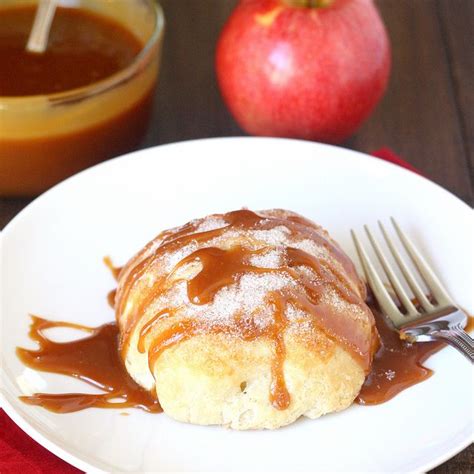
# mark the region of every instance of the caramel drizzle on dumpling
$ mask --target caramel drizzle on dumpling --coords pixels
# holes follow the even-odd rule
[[[263,327],[255,323],[258,314],[235,314],[233,321],[221,322],[211,325],[196,318],[177,322],[158,334],[151,343],[148,354],[150,371],[160,355],[167,349],[198,334],[213,333],[223,333],[248,341],[264,337],[272,341],[274,347],[271,370],[270,401],[275,408],[281,410],[288,407],[290,398],[285,382],[283,368],[285,357],[284,333],[288,323],[286,315],[287,306],[291,305],[312,315],[312,324],[352,353],[365,371],[369,369],[374,342],[361,333],[356,323],[350,318],[345,319],[333,317],[331,306],[321,301],[321,296],[328,287],[335,291],[347,303],[360,306],[370,315],[361,297],[355,293],[346,277],[327,261],[290,246],[280,248],[283,264],[277,268],[261,268],[250,263],[251,256],[265,252],[273,247],[254,250],[236,246],[227,250],[214,247],[200,248],[181,260],[172,271],[171,276],[182,267],[193,262],[199,262],[202,270],[187,282],[188,301],[198,306],[212,302],[217,292],[227,286],[237,283],[242,275],[252,273],[258,274],[269,273],[283,274],[293,279],[297,284],[294,288],[270,292],[266,299],[273,312],[273,324]],[[267,230],[284,225],[294,235],[310,239],[325,247],[333,257],[355,281],[359,281],[352,263],[338,247],[320,234],[321,230],[305,219],[294,216],[285,219],[258,215],[246,209],[225,214],[223,218],[227,225],[214,230],[196,233],[199,222],[190,223],[173,233],[168,233],[154,252],[129,270],[128,276],[117,296],[117,319],[121,313],[130,291],[159,257],[193,241],[203,245],[232,228],[237,229]],[[122,349],[126,348],[134,328],[146,308],[167,289],[166,277],[161,277],[149,288],[145,289],[140,302],[133,311],[121,339]],[[172,318],[178,308],[166,308],[154,316],[141,328],[137,347],[142,354],[146,351],[145,340],[157,323],[165,318]],[[316,280],[295,269],[302,266],[308,267],[318,276]]]
[[[260,216],[250,210],[238,210],[220,216],[228,225],[217,229],[195,233],[201,221],[193,221],[174,231],[165,231],[152,241],[123,268],[119,278],[123,283],[119,287],[115,298],[116,308],[116,317],[118,322],[123,313],[126,302],[131,291],[157,260],[164,255],[192,242],[203,244],[222,235],[230,229],[255,230],[270,230],[276,227],[283,226],[287,228],[295,235],[299,235],[314,240],[317,244],[326,248],[329,252],[343,267],[346,273],[350,275],[353,281],[359,281],[355,268],[349,258],[334,244],[320,234],[321,229],[315,227],[313,223],[299,216],[293,216],[283,219],[265,216]],[[141,304],[128,316],[131,320],[127,322],[125,330],[121,332],[121,338],[120,345],[122,349],[126,348],[131,334],[140,318],[144,308],[155,298],[163,283],[163,278],[157,280],[151,288],[143,289],[149,296],[143,295]],[[148,255],[147,254],[157,239],[161,239],[161,244]],[[365,288],[361,283],[360,290],[365,292]],[[143,253],[148,256],[142,258]]]

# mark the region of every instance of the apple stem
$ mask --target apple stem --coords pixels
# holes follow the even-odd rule
[[[313,8],[321,8],[328,7],[335,1],[333,0],[283,0],[283,2],[292,7]]]

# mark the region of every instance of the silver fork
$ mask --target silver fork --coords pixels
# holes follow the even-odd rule
[[[386,230],[379,220],[379,226],[389,249],[400,270],[422,309],[419,311],[408,295],[387,259],[375,237],[366,224],[364,227],[372,246],[393,289],[406,313],[401,312],[390,295],[355,232],[351,229],[351,234],[369,285],[382,310],[392,321],[399,332],[401,338],[413,342],[421,342],[441,340],[453,346],[472,362],[474,362],[474,341],[463,329],[467,323],[467,316],[453,301],[432,270],[407,236],[392,217],[392,223],[399,238],[435,300],[435,302],[429,300],[400,254]]]

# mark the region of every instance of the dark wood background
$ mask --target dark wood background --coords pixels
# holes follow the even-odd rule
[[[472,172],[474,159],[474,0],[378,0],[377,3],[387,26],[393,49],[393,66],[389,89],[374,114],[344,146],[365,152],[388,146],[409,161],[428,177],[471,205],[473,196]],[[152,124],[142,147],[189,139],[243,134],[224,107],[215,82],[213,63],[215,42],[221,27],[237,0],[160,0],[165,12],[167,25],[160,83],[156,95]],[[431,472],[437,473],[466,473],[474,470],[474,450],[472,446]],[[0,228],[4,227],[13,216],[29,203],[30,199],[0,199]]]

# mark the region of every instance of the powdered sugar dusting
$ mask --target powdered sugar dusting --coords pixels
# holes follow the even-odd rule
[[[266,243],[277,247],[286,245],[289,243],[290,231],[287,227],[282,226],[278,226],[268,230],[260,230],[248,231],[252,238],[262,241]]]
[[[293,268],[302,275],[306,277],[311,281],[315,283],[319,281],[319,277],[318,276],[314,271],[314,270],[307,266],[298,266]]]
[[[396,372],[392,370],[388,369],[390,370],[385,371],[385,376],[387,380],[391,381],[395,378],[396,374]]]
[[[294,286],[294,281],[288,277],[276,274],[254,274],[250,273],[242,276],[239,281],[218,291],[211,303],[204,305],[195,305],[186,298],[187,302],[185,312],[188,316],[198,317],[210,325],[217,324],[225,324],[230,325],[234,324],[236,315],[245,316],[259,315],[254,320],[255,324],[260,327],[264,327],[272,324],[274,311],[268,300],[269,292],[282,290]]]
[[[171,272],[176,266],[180,262],[189,255],[190,255],[198,249],[198,243],[194,242],[189,243],[189,244],[179,248],[173,252],[166,253],[162,263],[163,267],[162,271],[167,272]]]
[[[350,318],[354,320],[356,319],[356,313],[361,314],[361,312],[358,305],[351,304],[346,301],[342,298],[339,295],[334,289],[330,287],[326,287],[324,292],[322,292],[321,297],[321,303],[326,305],[332,309],[334,313],[338,314],[345,318]]]
[[[288,220],[288,226],[279,224],[284,218],[281,211],[275,212],[277,226],[271,228],[271,216],[261,221],[250,220],[251,224],[231,226],[232,218],[215,215],[195,221],[190,225],[177,228],[176,233],[184,231],[187,239],[173,241],[173,230],[167,233],[167,240],[171,245],[165,244],[164,251],[160,255],[160,247],[153,244],[148,247],[158,253],[150,268],[134,286],[126,305],[127,310],[131,308],[130,301],[136,304],[146,298],[149,306],[143,315],[143,319],[147,320],[162,309],[170,309],[175,318],[197,321],[202,329],[217,327],[235,328],[240,325],[250,324],[261,329],[275,325],[275,295],[281,295],[284,314],[283,319],[289,330],[307,334],[309,338],[313,333],[315,321],[321,322],[320,317],[330,324],[331,319],[346,321],[356,332],[358,327],[366,327],[369,317],[363,304],[348,303],[341,295],[334,283],[342,273],[356,289],[356,282],[350,280],[345,273],[338,253],[331,250],[332,245],[321,228],[309,227],[307,232],[304,225],[298,222],[296,231]],[[245,271],[227,274],[224,286],[213,291],[211,299],[191,301],[188,295],[189,285],[205,268],[199,259],[180,266],[180,262],[195,252],[211,247],[231,252],[235,249],[243,249],[243,259],[235,268],[242,264]],[[295,249],[315,257],[314,269],[310,267],[312,261],[288,268],[292,260],[288,249]],[[300,297],[305,301],[313,301],[306,311],[293,306]],[[212,267],[221,263],[210,259],[206,275],[214,275]],[[164,275],[167,288],[152,288],[155,282],[160,282]],[[320,277],[316,271],[317,262],[323,262],[324,267]],[[330,273],[332,278],[322,282],[322,275]],[[209,232],[209,238],[199,238],[205,232]],[[313,293],[309,294],[306,285],[310,285]],[[336,322],[334,327],[341,327],[340,322]],[[163,321],[164,327],[172,323]],[[182,241],[182,247],[175,244]],[[211,285],[220,283],[211,281]],[[156,297],[152,297],[155,290]]]
[[[315,257],[326,257],[328,254],[328,250],[323,247],[318,245],[314,241],[307,239],[302,240],[294,242],[292,246],[309,254]]]
[[[197,232],[205,232],[221,228],[226,226],[227,224],[221,217],[217,216],[208,216],[210,217],[204,219],[199,225],[196,231]]]
[[[321,295],[321,303],[331,308],[333,313],[339,317],[342,317],[348,320],[357,321],[363,324],[368,321],[368,309],[365,310],[359,305],[349,303],[339,296],[337,292],[332,287],[326,287],[325,291]]]
[[[209,327],[216,325],[225,325],[229,326],[234,325],[236,314],[244,317],[257,316],[252,320],[256,326],[262,328],[272,324],[274,310],[268,299],[269,292],[293,288],[296,284],[294,280],[286,275],[276,274],[257,274],[249,273],[244,275],[234,283],[219,290],[210,303],[202,305],[190,301],[187,292],[187,281],[183,279],[176,281],[168,291],[161,293],[157,299],[153,302],[150,314],[154,314],[164,308],[178,308],[177,317],[196,318]]]
[[[264,254],[259,254],[253,255],[250,259],[250,263],[256,267],[265,268],[278,268],[283,265],[283,261],[281,251],[274,249]]]

